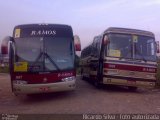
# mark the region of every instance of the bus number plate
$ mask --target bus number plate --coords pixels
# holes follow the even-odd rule
[[[49,88],[47,87],[41,87],[40,90],[46,92],[44,91],[49,91]]]

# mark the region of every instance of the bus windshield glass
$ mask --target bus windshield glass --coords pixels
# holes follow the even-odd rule
[[[141,60],[146,62],[147,61],[156,61],[156,49],[155,42],[153,37],[137,35],[123,34],[119,34],[111,33],[113,34],[109,34],[108,37],[110,41],[110,42],[106,48],[107,48],[105,54],[106,52],[106,56],[115,57],[117,57],[121,59],[128,59]]]
[[[16,48],[16,62],[26,62],[28,69],[26,70],[34,72],[49,71],[66,70],[73,69],[74,67],[74,51],[73,42],[72,38],[54,37],[29,37],[25,38],[16,38],[15,42]]]

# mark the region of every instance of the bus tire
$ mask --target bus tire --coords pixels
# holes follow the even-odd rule
[[[137,89],[137,87],[129,86],[128,85],[128,89],[131,91],[136,91]]]

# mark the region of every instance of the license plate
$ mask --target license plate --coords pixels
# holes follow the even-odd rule
[[[41,89],[39,90],[46,92],[44,91],[49,91],[49,87],[42,87],[38,89]]]

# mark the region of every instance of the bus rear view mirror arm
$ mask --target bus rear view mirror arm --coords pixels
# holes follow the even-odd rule
[[[105,35],[104,38],[103,44],[106,45],[110,43],[110,41],[107,35]]]

